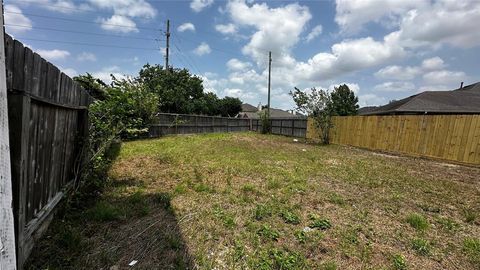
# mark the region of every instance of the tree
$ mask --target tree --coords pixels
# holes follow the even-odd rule
[[[304,92],[299,89],[295,87],[293,91],[289,92],[296,104],[296,110],[311,117],[314,121],[315,125],[320,132],[321,139],[323,144],[329,144],[329,134],[330,130],[333,125],[332,121],[333,111],[332,101],[331,96],[326,91],[322,89],[318,90],[314,87],[308,92]]]
[[[219,100],[219,106],[220,110],[219,112],[221,116],[228,117],[233,117],[237,115],[242,109],[242,102],[240,99],[226,96],[222,99]]]
[[[171,113],[196,114],[216,115],[229,116],[234,116],[240,112],[242,102],[237,98],[226,97],[220,100],[214,93],[205,93],[202,79],[197,76],[190,74],[188,70],[184,69],[173,69],[165,70],[162,66],[156,65],[152,66],[148,64],[139,71],[139,76],[136,80],[142,83],[148,88],[150,92],[155,93],[159,98],[159,111]]]
[[[74,77],[73,80],[80,84],[94,99],[98,99],[103,100],[105,99],[105,90],[107,86],[102,80],[94,77],[89,73],[84,74],[86,75],[79,75]]]
[[[343,116],[356,115],[359,107],[358,104],[358,99],[353,91],[349,89],[349,87],[345,84],[339,86],[334,88],[334,89],[331,93],[331,109],[334,115]]]
[[[198,77],[190,74],[188,70],[184,69],[174,69],[172,68],[167,70],[158,65],[150,66],[152,65],[146,64],[140,71],[137,80],[138,81],[146,86],[149,91],[156,94],[159,98],[159,112],[178,113],[191,114],[195,113],[195,104],[194,100],[200,99],[204,95],[203,90],[202,80]]]

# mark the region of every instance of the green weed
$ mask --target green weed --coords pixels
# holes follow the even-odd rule
[[[280,215],[283,219],[285,223],[294,224],[298,224],[300,223],[300,219],[299,216],[292,212],[287,210],[285,210],[281,212]]]
[[[406,260],[403,256],[399,254],[395,254],[394,256],[393,254],[392,262],[394,269],[399,270],[406,270],[407,268],[407,264]]]
[[[332,227],[331,222],[327,219],[316,218],[310,223],[309,227],[312,228],[318,228],[322,230],[326,230]]]
[[[88,215],[90,219],[98,221],[113,221],[121,219],[124,213],[118,208],[109,203],[105,201],[99,201],[95,206],[88,211],[87,215]]]
[[[419,255],[428,256],[430,253],[430,244],[427,240],[419,238],[415,238],[417,239],[412,240],[412,247]]]
[[[271,216],[272,216],[273,212],[273,210],[271,206],[262,204],[261,205],[257,205],[254,211],[254,218],[259,221]]]
[[[420,214],[416,213],[412,213],[406,218],[406,222],[412,227],[419,231],[423,231],[427,229],[429,226],[429,224],[426,218]]]
[[[463,245],[463,249],[464,253],[468,256],[469,260],[474,264],[480,265],[480,239],[470,238],[468,238],[464,240]]]
[[[265,239],[267,239],[277,241],[280,236],[280,233],[276,230],[271,227],[272,226],[266,225],[262,225],[260,229],[257,232],[257,234]]]

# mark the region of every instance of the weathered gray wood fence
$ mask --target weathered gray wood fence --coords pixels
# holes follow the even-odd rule
[[[56,67],[18,41],[6,35],[5,40],[9,127],[13,192],[13,197],[17,258],[17,264],[20,269],[32,249],[34,242],[46,228],[52,217],[51,213],[62,197],[68,186],[72,184],[75,169],[81,161],[80,154],[84,140],[88,134],[88,114],[87,107],[91,100],[87,92]]]
[[[274,118],[270,119],[271,129],[272,134],[288,136],[294,137],[305,138],[307,131],[307,119],[299,118]],[[261,120],[253,119],[252,122],[252,131],[260,131],[262,127]]]
[[[149,129],[149,137],[158,137],[171,134],[188,134],[203,133],[226,132],[261,131],[261,121],[256,119],[219,117],[196,115],[179,114],[159,113],[157,120]],[[290,119],[276,119],[270,119],[273,134],[305,138],[306,134],[307,124],[307,119],[298,119],[294,118]]]

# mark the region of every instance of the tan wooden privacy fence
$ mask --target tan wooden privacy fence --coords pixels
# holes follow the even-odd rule
[[[348,145],[377,150],[388,151],[453,161],[471,164],[480,164],[480,115],[400,115],[396,116],[361,116],[333,117],[334,128],[330,131],[331,142],[335,144]],[[318,137],[310,119],[308,139]]]
[[[46,227],[51,216],[52,211],[63,195],[65,190],[72,182],[74,167],[79,164],[79,160],[83,139],[87,136],[88,128],[88,116],[87,107],[90,102],[90,97],[81,87],[56,67],[25,47],[18,41],[7,35],[5,41],[7,80],[10,147],[11,157],[15,224],[16,228],[17,265],[20,269],[33,247],[34,241]]]

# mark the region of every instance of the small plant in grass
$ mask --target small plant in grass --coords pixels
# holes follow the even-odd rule
[[[281,212],[280,215],[283,219],[285,223],[294,224],[299,224],[300,222],[300,218],[294,213],[290,211],[286,210],[285,210]]]
[[[412,213],[406,218],[406,222],[410,224],[410,226],[414,228],[419,231],[423,231],[427,229],[429,226],[429,224],[426,218],[420,214],[416,213]]]
[[[256,191],[256,189],[255,185],[251,184],[246,184],[242,186],[242,191],[246,193],[251,193]]]
[[[121,219],[122,215],[123,215],[122,211],[118,208],[109,203],[104,201],[100,201],[87,213],[90,218],[97,221],[112,221]]]
[[[294,233],[295,238],[301,243],[303,244],[307,242],[307,236],[306,232],[302,230],[299,230]]]
[[[287,250],[280,250],[275,248],[267,251],[266,250],[262,250],[251,264],[251,269],[264,270],[278,269],[293,270],[300,270],[306,269],[307,265],[306,262],[306,258],[301,254],[296,252],[292,252]]]
[[[257,205],[254,211],[254,218],[259,221],[271,216],[272,216],[273,210],[271,206],[267,205],[266,205],[261,204]]]
[[[266,225],[262,225],[260,229],[257,232],[258,235],[266,239],[277,241],[280,236],[280,233],[276,230],[271,227],[272,226]]]
[[[155,201],[159,204],[165,209],[170,209],[171,205],[171,201],[172,197],[170,194],[166,193],[160,193],[155,195]]]
[[[468,238],[464,240],[463,245],[463,250],[473,264],[480,265],[480,239],[470,238]]]
[[[213,188],[208,185],[204,183],[197,183],[193,185],[193,190],[200,193],[201,192],[209,193],[213,193],[216,191]]]
[[[476,213],[473,209],[467,208],[463,210],[463,213],[465,222],[470,223],[475,223],[473,222],[477,219],[477,215]]]
[[[310,223],[309,227],[312,228],[318,228],[322,230],[326,230],[332,227],[331,223],[328,219],[316,218]]]
[[[340,205],[341,206],[345,204],[345,202],[344,198],[340,195],[336,193],[331,193],[333,194],[330,194],[329,198],[329,202],[333,203],[334,204]]]
[[[430,253],[430,244],[427,240],[419,238],[415,238],[417,239],[413,239],[411,245],[412,243],[412,248],[419,254],[424,256],[428,256]]]
[[[175,194],[185,194],[187,190],[187,188],[185,184],[178,184],[175,188],[174,190]]]
[[[329,262],[325,262],[321,264],[320,269],[323,270],[335,270],[337,269],[337,265],[336,263],[332,261],[327,261]]]
[[[267,189],[271,190],[273,189],[277,189],[281,187],[281,183],[278,179],[270,178],[267,181]]]
[[[444,228],[444,229],[449,231],[453,231],[457,230],[460,226],[458,223],[453,220],[449,218],[444,217],[440,217],[435,220]]]
[[[236,223],[233,215],[228,213],[225,213],[219,206],[215,206],[213,212],[215,216],[221,220],[224,226],[231,229],[232,228],[236,226]]]
[[[407,269],[407,265],[406,260],[403,255],[398,254],[394,254],[396,255],[393,255],[392,262],[394,269],[399,270],[405,270]]]

